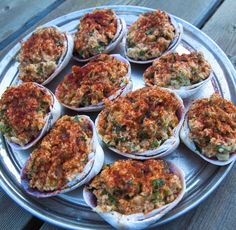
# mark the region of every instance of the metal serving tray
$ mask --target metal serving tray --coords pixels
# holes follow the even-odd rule
[[[1,149],[0,156],[0,184],[9,196],[13,198],[16,202],[34,215],[44,220],[62,227],[81,229],[111,229],[111,226],[105,222],[84,203],[82,196],[81,188],[69,193],[51,198],[43,199],[37,199],[26,194],[22,189],[20,183],[20,169],[29,155],[30,151],[14,152],[6,143],[5,139],[1,135],[0,145]],[[166,223],[185,213],[200,203],[218,187],[223,179],[229,172],[233,165],[233,163],[227,166],[219,167],[209,164],[193,153],[181,144],[178,149],[166,158],[172,161],[183,169],[186,176],[187,188],[186,193],[182,201],[171,211],[154,225],[151,227]],[[213,68],[214,74],[212,81],[202,88],[200,92],[192,98],[185,100],[186,106],[194,98],[207,97],[217,90],[223,97],[236,102],[236,93],[235,89],[236,81],[236,73],[232,65],[224,53],[209,37],[192,25],[179,18],[175,17],[178,22],[182,23],[184,30],[183,40],[177,48],[177,52],[187,52],[191,50],[195,50],[202,51]],[[0,63],[0,72],[2,80],[0,87],[0,96],[6,88],[6,87],[17,82],[17,63],[15,58],[19,51],[20,43],[10,50]],[[73,31],[78,22],[78,19],[84,14],[93,10],[93,8],[71,13],[60,17],[46,24],[47,25],[56,25],[67,31]],[[125,19],[128,26],[137,19],[138,15],[153,10],[148,8],[132,6],[106,6],[115,10],[118,15]],[[144,65],[132,64],[132,78],[134,85],[134,90],[144,86],[142,75],[148,65]],[[71,69],[71,65],[78,64],[75,60],[71,60],[67,68],[48,85],[46,86],[53,91],[58,84]],[[117,159],[122,158],[104,147],[106,158],[105,162],[111,162]],[[123,53],[123,43],[112,53]],[[64,112],[72,115],[77,114],[65,108]],[[97,113],[86,113],[95,120]]]

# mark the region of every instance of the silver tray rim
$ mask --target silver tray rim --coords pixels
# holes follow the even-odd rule
[[[2,188],[15,202],[35,216],[43,220],[64,228],[74,228],[75,226],[69,223],[60,222],[60,218],[51,217],[46,211],[42,214],[36,207],[32,207],[29,201],[19,193],[18,189],[2,170],[0,167],[0,185]],[[219,169],[217,174],[217,178],[209,183],[210,189],[205,192],[201,198],[195,201],[190,205],[176,214],[170,217],[166,220],[158,222],[158,226],[169,222],[183,215],[200,204],[202,202],[217,188],[231,170],[235,162],[232,163]],[[202,40],[207,39],[210,47],[214,48],[221,60],[227,68],[230,73],[233,84],[235,89],[236,83],[236,71],[228,58],[222,49],[207,35],[199,29],[190,23],[178,17],[173,16],[185,26],[183,27],[191,31],[196,30],[198,38]],[[61,23],[64,20],[74,16],[76,14],[83,14],[94,9],[105,8],[123,8],[131,10],[134,8],[143,11],[152,11],[156,9],[146,7],[131,5],[102,5],[104,6],[93,7],[84,9],[66,14],[56,18],[40,26],[42,26]],[[0,76],[4,72],[4,68],[9,64],[12,59],[14,55],[10,54],[18,51],[20,42],[19,42],[5,54],[0,63]],[[1,134],[0,143],[1,151],[7,151],[6,143],[4,139]],[[79,227],[79,221],[76,227],[78,229],[88,229],[86,224],[82,224]],[[0,83],[0,89],[3,84],[3,77]],[[25,37],[29,35],[28,33]]]

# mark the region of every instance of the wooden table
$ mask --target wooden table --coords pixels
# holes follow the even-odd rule
[[[39,0],[35,1],[19,0],[1,0],[0,5],[0,60],[6,53],[19,39],[39,25],[60,16],[70,12],[101,5],[110,5],[114,4],[146,6],[152,8],[159,8],[175,15],[193,24],[202,30],[212,38],[225,52],[231,60],[236,67],[236,0],[197,0],[193,1],[189,0],[142,0],[120,0],[112,1],[102,0],[98,1],[70,0]],[[235,229],[236,223],[235,212],[236,214],[236,182],[235,165],[227,177],[216,191],[206,200],[196,208],[188,213],[172,222],[162,226],[158,229],[227,229]],[[0,213],[0,229],[39,229],[43,230],[54,229],[59,229],[59,228],[46,223],[34,217],[14,203],[0,188],[0,202],[1,206]]]

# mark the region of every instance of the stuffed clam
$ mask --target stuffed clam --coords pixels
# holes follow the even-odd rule
[[[212,76],[210,64],[205,60],[203,54],[199,52],[192,52],[189,54],[184,54],[180,55],[177,53],[171,53],[164,55],[159,59],[153,62],[152,66],[151,66],[145,70],[144,75],[145,84],[148,86],[158,85],[157,86],[171,89],[183,98],[190,96],[195,93],[204,85],[210,80]]]
[[[84,62],[88,61],[95,56],[102,53],[108,53],[114,49],[119,43],[123,37],[126,29],[126,25],[125,21],[116,15],[112,9],[97,9],[92,12],[85,14],[80,20],[80,22],[74,35],[74,52],[73,56],[77,61]]]
[[[231,102],[227,100],[222,98],[218,94],[214,93],[210,98],[206,98],[195,100],[190,107],[183,125],[180,135],[182,140],[186,145],[189,148],[195,153],[205,160],[213,164],[221,166],[225,165],[230,163],[236,159],[236,106]]]
[[[104,100],[113,100],[118,97],[126,94],[132,90],[131,72],[131,68],[129,62],[119,54],[107,55],[109,54],[100,54],[88,63],[82,67],[76,66],[72,66],[72,73],[68,74],[64,79],[58,86],[56,90],[56,96],[61,103],[61,104],[70,109],[77,111],[96,111],[101,110],[104,106]]]
[[[72,56],[73,48],[73,39],[70,34],[61,31],[59,27],[53,26],[48,27],[40,27],[34,32],[26,40],[22,42],[20,52],[18,56],[19,66],[19,79],[24,82],[35,82],[44,85],[48,83],[59,74],[59,73],[68,63]]]
[[[61,107],[59,103],[53,94],[49,90],[42,86],[32,82],[26,82],[28,83],[23,83],[17,86],[10,86],[3,94],[0,100],[0,129],[6,138],[10,146],[15,149],[22,150],[27,149],[31,147],[36,144],[39,140],[49,129],[56,120],[60,117],[61,113]]]
[[[184,174],[181,169],[174,165],[173,163],[162,160],[148,160],[142,161],[127,159],[129,160],[120,160],[115,162],[111,165],[107,165],[84,189],[83,195],[86,203],[106,221],[114,227],[118,229],[143,229],[156,222],[179,203],[185,192],[185,181]]]
[[[179,131],[184,119],[184,106],[180,97],[174,93],[166,89],[157,87],[146,87],[129,93],[125,96],[117,99],[112,102],[106,100],[106,106],[98,116],[95,123],[99,136],[104,143],[113,151],[124,156],[137,159],[144,159],[162,157],[174,151],[179,146]]]
[[[177,23],[173,17],[165,12],[160,10],[156,10],[142,14],[140,16],[129,28],[126,36],[125,47],[125,53],[128,60],[132,62],[137,63],[143,64],[150,63],[164,54],[168,53],[174,50],[178,45],[181,39],[183,31],[183,28],[181,24]]]
[[[94,125],[90,118],[84,115],[72,117],[65,115],[56,122],[54,126],[50,131],[43,139],[39,145],[31,154],[21,172],[21,180],[23,188],[30,194],[37,197],[47,197],[54,196],[58,194],[68,192],[78,187],[92,179],[102,168],[104,160],[104,156],[102,148],[99,146]]]

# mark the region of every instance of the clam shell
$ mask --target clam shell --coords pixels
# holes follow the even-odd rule
[[[167,161],[170,166],[172,172],[179,176],[182,182],[182,188],[183,188],[178,197],[172,202],[166,205],[154,210],[147,214],[140,213],[128,215],[124,215],[115,211],[109,212],[103,212],[96,207],[96,196],[85,187],[83,191],[83,196],[85,201],[88,205],[90,207],[96,212],[107,222],[117,229],[131,229],[129,230],[136,229],[143,229],[155,223],[167,213],[172,209],[180,202],[184,195],[186,188],[185,180],[185,176],[182,170],[172,163]]]
[[[163,143],[159,148],[151,150],[149,150],[141,152],[125,153],[113,147],[108,147],[108,148],[117,153],[123,156],[134,159],[138,159],[142,160],[147,159],[160,158],[168,155],[175,150],[178,146],[180,142],[179,135],[180,130],[184,120],[184,114],[185,114],[183,101],[182,100],[179,96],[170,90],[165,88],[160,89],[168,91],[174,94],[177,99],[180,103],[180,106],[178,112],[179,124],[174,128],[173,132],[173,136],[172,136]],[[96,127],[97,127],[99,118],[99,114],[95,122]],[[98,134],[99,137],[102,141],[102,137]]]
[[[132,91],[133,85],[131,78],[131,67],[129,61],[128,61],[123,57],[119,54],[113,54],[110,56],[112,56],[121,61],[127,64],[128,64],[128,73],[123,78],[128,80],[128,84],[124,85],[125,84],[121,85],[121,89],[120,89],[114,94],[107,98],[110,100],[113,100],[118,97],[126,95],[128,92]],[[90,106],[76,108],[76,107],[69,106],[61,102],[60,102],[63,106],[69,109],[80,112],[90,112],[99,111],[104,108],[104,102],[101,102],[96,105],[88,105]],[[56,96],[57,94],[57,88],[55,94]]]
[[[204,80],[198,83],[194,84],[190,86],[185,86],[181,87],[178,89],[173,89],[171,90],[180,96],[180,97],[184,99],[185,98],[187,98],[191,96],[200,90],[202,86],[203,87],[206,84],[212,79],[213,75],[212,71],[209,76]]]
[[[126,24],[125,20],[117,16],[117,31],[113,39],[110,43],[105,49],[103,52],[104,53],[108,53],[115,49],[116,47],[121,41],[125,33],[126,29]],[[90,57],[86,59],[82,59],[75,55],[73,55],[73,58],[79,62],[87,62],[93,59],[97,55]]]
[[[48,89],[43,86],[36,83],[33,83],[36,85],[41,88],[49,94],[52,98],[53,103],[52,104],[50,107],[50,112],[46,115],[45,120],[46,122],[44,126],[37,137],[36,138],[36,139],[23,146],[21,146],[17,144],[10,141],[6,138],[7,142],[11,147],[12,149],[17,150],[25,150],[30,148],[36,144],[52,126],[61,115],[61,109],[62,109],[60,104],[52,92]]]
[[[66,41],[65,39],[64,44],[66,48],[65,50],[62,54],[57,64],[57,66],[55,70],[41,85],[45,85],[52,81],[67,65],[69,62],[72,56],[74,44],[72,36],[69,33],[65,32],[65,33],[58,27],[53,25],[51,26],[41,26],[38,28],[42,28],[53,27],[60,31],[60,32],[65,34]],[[23,41],[25,41],[30,37],[28,37]]]
[[[180,132],[180,137],[182,142],[193,152],[199,156],[206,161],[212,164],[219,166],[224,166],[231,163],[232,162],[236,160],[236,152],[232,154],[230,154],[230,156],[229,160],[225,161],[221,161],[213,158],[214,159],[209,158],[205,156],[197,150],[197,148],[195,144],[189,137],[189,132],[190,132],[187,120],[187,114],[186,117],[184,121],[183,125]]]
[[[29,186],[27,177],[25,171],[26,166],[29,162],[30,158],[27,160],[21,171],[21,182],[22,186],[27,193],[33,196],[35,196],[39,198],[43,198],[55,196],[64,193],[69,192],[88,182],[99,173],[102,168],[104,161],[104,154],[103,150],[99,144],[97,138],[96,132],[94,124],[90,118],[88,116],[84,115],[79,115],[77,116],[83,117],[89,120],[92,126],[93,130],[93,139],[91,144],[92,150],[92,152],[87,156],[89,156],[89,160],[85,167],[83,171],[77,175],[75,179],[69,182],[66,187],[60,190],[44,192],[39,191],[36,189],[34,189]]]
[[[135,60],[127,56],[127,45],[126,47],[127,42],[126,41],[127,35],[126,33],[125,40],[125,47],[124,52],[126,57],[130,62],[140,64],[146,64],[151,63],[155,60],[160,58],[161,56],[169,53],[174,51],[176,49],[180,42],[182,38],[183,32],[183,28],[182,24],[176,22],[172,15],[168,14],[170,18],[172,24],[175,28],[175,36],[173,40],[167,49],[167,50],[162,53],[159,57],[150,59],[148,60]]]

